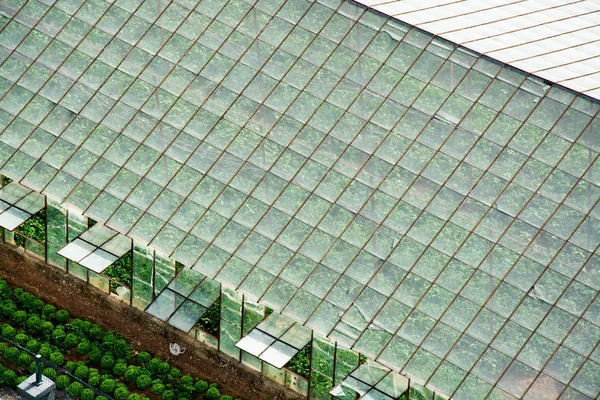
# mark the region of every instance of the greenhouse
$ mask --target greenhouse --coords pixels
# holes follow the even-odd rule
[[[186,333],[310,399],[595,399],[600,395],[600,153],[598,4],[591,0],[526,1],[504,6],[494,1],[444,1],[238,0],[3,0],[0,8],[0,222],[3,242],[16,246]]]

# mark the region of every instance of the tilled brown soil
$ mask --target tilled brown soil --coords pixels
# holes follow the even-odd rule
[[[138,350],[146,350],[167,360],[182,370],[182,373],[198,377],[209,382],[217,382],[222,393],[247,400],[284,399],[303,399],[304,397],[274,382],[236,361],[141,311],[127,305],[114,296],[110,296],[54,267],[47,265],[9,245],[0,244],[0,275],[4,277],[8,283],[22,288],[39,296],[47,302],[67,310],[74,316],[87,319],[101,325],[108,330],[116,330]],[[188,349],[185,353],[176,357],[169,352],[169,343],[180,343]]]

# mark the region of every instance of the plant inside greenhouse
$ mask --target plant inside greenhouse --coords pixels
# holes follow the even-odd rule
[[[32,357],[39,352],[45,377],[55,383],[58,396],[84,400],[308,399],[312,400],[405,399],[595,399],[600,397],[600,105],[598,5],[594,0],[491,2],[475,0],[115,0],[2,0],[0,7],[0,325],[0,398],[36,372]]]

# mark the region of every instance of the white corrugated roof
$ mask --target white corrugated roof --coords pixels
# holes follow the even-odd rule
[[[594,0],[368,0],[357,0],[362,4],[451,41],[576,91],[600,99],[600,0]]]

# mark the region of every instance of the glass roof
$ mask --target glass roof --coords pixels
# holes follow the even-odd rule
[[[475,0],[435,0],[431,1],[383,0],[358,0],[358,2],[436,35],[479,52],[576,91],[584,93],[596,99],[600,99],[599,67],[600,45],[597,39],[600,32],[598,21],[600,14],[600,4],[593,0],[560,0],[556,1],[540,0],[495,2]]]
[[[285,365],[310,342],[312,335],[311,330],[307,328],[287,317],[278,313],[271,313],[267,318],[254,328],[235,345],[237,347],[262,360],[267,362],[281,369]]]
[[[600,180],[598,103],[356,4],[338,1],[277,0],[71,1],[8,0],[0,10],[0,171],[23,185],[69,205],[112,228],[277,311],[448,396],[483,399],[489,392],[549,399],[564,395],[594,398],[600,393],[600,276],[598,246],[600,242]]]
[[[409,379],[392,371],[379,363],[368,360],[354,370],[337,385],[330,393],[341,398],[352,395],[360,399],[381,400],[393,400],[401,398],[409,389]]]
[[[202,316],[213,304],[218,298],[220,294],[220,288],[218,283],[193,270],[187,269],[183,269],[156,298],[147,308],[146,312],[156,317],[185,332],[189,332]]]
[[[0,226],[11,231],[15,229],[38,212],[45,207],[45,200],[43,196],[25,187],[14,182],[12,182],[0,189]]]
[[[95,224],[93,227],[87,230],[65,246],[60,249],[57,253],[72,261],[77,263],[97,273],[100,273],[113,264],[131,250],[131,239],[115,231],[100,224]]]

